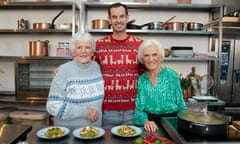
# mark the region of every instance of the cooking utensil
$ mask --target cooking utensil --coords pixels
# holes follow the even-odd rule
[[[177,16],[173,16],[171,17],[164,22],[156,21],[158,22],[151,22],[140,26],[142,27],[142,28],[147,25],[148,27],[148,29],[159,30],[165,29],[166,24],[170,21],[176,17]]]
[[[19,20],[18,21],[18,29],[20,30],[29,29],[29,21],[28,20],[24,20],[23,18]]]
[[[191,0],[177,0],[177,4],[178,3],[184,4],[191,3]]]
[[[194,22],[191,22],[187,23],[187,30],[193,31],[191,30],[199,31],[203,30],[204,25],[201,23]]]
[[[184,23],[182,22],[171,22],[167,23],[167,28],[168,30],[177,31],[178,30],[183,31],[184,29]]]
[[[92,21],[92,28],[95,29],[109,29],[109,24],[108,20],[100,19],[96,19]]]
[[[201,95],[207,95],[209,89],[213,87],[214,83],[214,82],[213,78],[209,75],[203,75],[202,77],[201,75],[200,82],[200,87]]]
[[[56,29],[67,29],[65,30],[70,29],[72,28],[72,24],[70,23],[65,23],[57,25],[56,24]]]
[[[48,45],[49,41],[47,40],[43,41],[37,40],[39,41],[30,41],[29,44],[29,55],[32,56],[48,56]]]
[[[52,23],[44,23],[36,22],[38,23],[33,23],[33,29],[36,30],[41,30],[54,29],[55,27],[54,22],[55,24],[55,20],[65,11],[63,10],[62,10],[52,19]]]
[[[190,110],[182,111],[178,113],[178,127],[183,130],[192,133],[202,135],[225,135],[227,131],[228,118],[224,115],[214,112],[209,112],[205,106],[202,111],[196,111]]]
[[[141,26],[141,25],[132,24],[137,20],[134,19],[130,21],[127,23],[127,29],[142,29],[142,28],[144,25]]]

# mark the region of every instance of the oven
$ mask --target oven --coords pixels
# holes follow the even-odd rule
[[[183,130],[178,127],[178,118],[176,117],[163,117],[162,120],[162,125],[163,127],[172,139],[179,144],[212,144],[221,143],[228,144],[235,143],[240,143],[240,132],[233,129],[232,128],[230,124],[227,130],[227,133],[224,135],[203,135],[190,133]]]
[[[17,89],[16,100],[19,101],[46,101],[51,83],[53,76],[52,78],[53,70],[55,69],[60,65],[66,62],[71,60],[71,58],[53,57],[23,57],[17,61],[16,79],[16,85]]]

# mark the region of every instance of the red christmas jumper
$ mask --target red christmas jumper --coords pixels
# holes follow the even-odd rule
[[[96,45],[96,61],[100,62],[101,70],[103,75],[105,87],[105,95],[103,103],[103,110],[133,110],[135,107],[135,98],[137,91],[137,80],[141,70],[137,61],[137,52],[138,48],[142,42],[142,40],[132,35],[128,35],[126,39],[122,40],[117,40],[112,37],[112,35],[110,35],[103,38],[104,39],[97,40]]]

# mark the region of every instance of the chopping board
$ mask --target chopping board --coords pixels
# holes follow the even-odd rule
[[[240,121],[232,121],[232,125],[238,129],[240,130]]]

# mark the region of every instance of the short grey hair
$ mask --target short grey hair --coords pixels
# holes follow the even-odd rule
[[[73,52],[75,48],[75,43],[78,42],[90,42],[91,44],[91,48],[94,53],[96,51],[95,42],[91,34],[90,34],[86,32],[78,32],[74,35],[73,35],[71,43],[71,52]]]
[[[152,45],[156,46],[159,52],[159,53],[162,57],[163,60],[164,56],[164,51],[160,43],[161,42],[159,42],[156,40],[144,40],[143,42],[139,47],[137,55],[138,59],[138,60],[142,65],[143,63],[143,50],[148,47]]]

